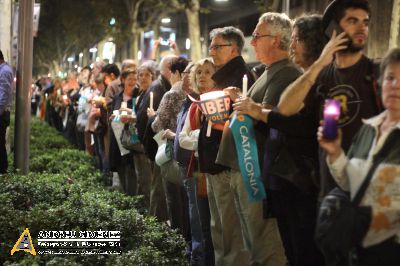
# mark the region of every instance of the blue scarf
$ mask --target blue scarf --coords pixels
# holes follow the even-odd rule
[[[259,164],[257,146],[256,144],[252,118],[246,115],[237,115],[235,114],[229,126],[232,132],[234,139],[241,173],[243,177],[248,196],[249,202],[257,202],[266,198],[266,194],[264,186],[260,178],[261,174]]]

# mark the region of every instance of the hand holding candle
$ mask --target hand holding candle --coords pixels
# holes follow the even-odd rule
[[[68,96],[66,95],[64,95],[62,96],[64,104],[68,104],[69,102]]]
[[[152,109],[154,109],[153,106],[154,97],[153,92],[150,92],[150,104],[149,108]]]
[[[337,138],[338,131],[338,127],[337,122],[339,118],[340,114],[340,100],[328,99],[326,101],[325,99],[324,114],[323,138],[330,140],[333,140]]]
[[[248,81],[248,80],[246,73],[243,77],[242,84],[242,97],[247,97]]]

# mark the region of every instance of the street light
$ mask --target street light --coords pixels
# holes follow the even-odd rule
[[[92,62],[94,62],[96,57],[97,48],[95,47],[93,47],[89,49],[89,52],[92,53]]]
[[[79,53],[79,61],[78,63],[81,67],[83,63],[83,53]]]
[[[187,38],[185,44],[186,51],[187,50],[189,50],[191,46],[191,42],[189,38]]]
[[[74,58],[72,57],[68,57],[67,60],[69,64],[69,69],[73,68],[72,67],[72,63],[74,60]]]
[[[171,21],[171,19],[167,17],[166,18],[162,18],[161,21],[161,23],[165,24],[169,24]]]

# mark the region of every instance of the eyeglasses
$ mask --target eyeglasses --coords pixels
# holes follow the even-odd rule
[[[259,38],[266,37],[275,37],[275,35],[266,34],[264,35],[260,35],[256,33],[253,33],[252,36],[252,40],[258,40]]]
[[[295,36],[291,38],[291,42],[296,44],[300,44],[298,43],[302,41],[298,36]]]
[[[215,50],[219,50],[220,48],[225,47],[232,46],[232,44],[221,44],[219,45],[215,44],[217,45],[212,45],[209,47],[209,51]]]

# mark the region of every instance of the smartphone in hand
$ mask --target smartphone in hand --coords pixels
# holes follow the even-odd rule
[[[324,33],[329,40],[332,36],[334,30],[336,32],[336,36],[343,32],[345,32],[344,31],[340,25],[333,19],[332,19],[329,24]],[[349,40],[344,44],[348,47],[351,45],[352,41],[350,37],[346,34],[346,36],[345,37]]]

